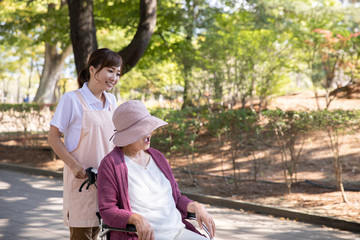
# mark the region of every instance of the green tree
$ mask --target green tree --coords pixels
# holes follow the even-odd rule
[[[70,21],[71,39],[73,46],[76,68],[78,72],[85,67],[88,57],[98,46],[96,35],[96,17],[103,21],[109,23],[108,27],[114,26],[110,24],[114,18],[124,17],[115,12],[110,10],[106,11],[114,14],[105,16],[95,10],[93,0],[83,0],[79,1],[73,0],[68,0]],[[134,67],[144,53],[153,33],[156,24],[157,12],[157,0],[140,0],[139,3],[140,18],[135,35],[129,44],[119,52],[123,59],[123,73],[127,72],[133,67]],[[104,9],[108,9],[126,7],[126,4],[131,4],[135,1],[119,1],[99,1],[99,4],[104,4]],[[94,12],[100,14],[94,16]]]
[[[266,111],[262,114],[268,119],[268,129],[273,131],[276,141],[276,142],[280,148],[281,156],[281,164],[283,172],[285,182],[288,189],[288,193],[291,194],[291,190],[292,184],[297,181],[297,168],[304,143],[306,135],[308,134],[311,129],[312,123],[312,119],[311,115],[306,112],[301,112],[276,110],[274,111]]]
[[[225,95],[233,107],[239,100],[244,107],[247,100],[257,93],[261,100],[261,105],[266,101],[268,96],[272,95],[278,92],[281,83],[286,80],[286,66],[289,61],[291,49],[287,39],[287,31],[279,32],[275,24],[260,28],[256,22],[258,17],[257,12],[253,13],[245,9],[240,9],[231,13],[219,13],[216,17],[213,25],[209,26],[205,34],[200,38],[200,51],[202,55],[202,67],[210,76],[210,82],[214,91],[213,95],[216,101],[221,102]]]
[[[358,112],[345,111],[341,110],[337,110],[333,111],[323,110],[323,111],[312,112],[315,121],[313,127],[318,129],[323,130],[327,133],[327,137],[325,140],[329,147],[332,153],[333,162],[334,170],[334,180],[337,190],[341,192],[343,202],[348,202],[348,200],[344,188],[343,184],[342,165],[343,167],[341,152],[342,138],[345,134],[350,132],[357,131],[358,124]]]
[[[223,142],[229,146],[229,151],[231,154],[231,159],[233,175],[236,190],[240,189],[239,188],[239,165],[238,161],[239,153],[244,150],[244,143],[255,133],[258,119],[256,114],[252,111],[245,109],[240,109],[236,110],[230,109],[232,110],[221,111],[216,113],[211,117],[205,127],[209,130],[209,132],[220,139],[224,139]],[[222,145],[221,143],[218,145]]]
[[[74,51],[75,61],[77,70],[81,69],[86,64],[87,58],[92,51],[97,48],[97,44],[95,22],[99,22],[99,26],[104,26],[111,28],[117,25],[112,24],[112,20],[119,17],[119,14],[126,12],[126,9],[121,12],[121,8],[126,8],[126,3],[133,7],[133,1],[117,1],[113,2],[103,1],[96,1],[96,6],[103,5],[104,13],[109,14],[103,16],[101,12],[97,11],[94,19],[93,2],[92,0],[75,1],[55,0],[48,2],[40,0],[26,2],[22,1],[15,2],[9,1],[2,1],[1,4],[7,7],[8,11],[3,18],[5,23],[0,26],[2,32],[6,40],[13,43],[13,39],[17,39],[19,34],[21,34],[28,38],[28,45],[45,44],[44,59],[44,63],[38,91],[35,98],[35,101],[48,103],[52,100],[57,81],[64,66],[65,57],[71,52],[71,46],[67,31],[70,27],[72,39],[77,48]],[[150,40],[156,21],[156,0],[148,1],[140,0],[137,9],[140,10],[140,20],[135,34],[130,43],[120,51],[124,61],[123,73],[129,71],[137,62],[145,51],[146,47]],[[135,14],[124,16],[133,19],[138,19]],[[109,8],[116,10],[109,12]],[[70,16],[70,26],[69,24],[69,14]],[[67,11],[69,3],[69,11]]]
[[[322,109],[319,102],[319,89],[325,89],[327,93],[327,108],[331,101],[329,98],[329,88],[333,82],[334,71],[336,70],[338,56],[339,51],[333,58],[324,57],[330,48],[324,49],[326,42],[326,37],[319,33],[320,29],[326,29],[325,31],[343,32],[347,27],[344,23],[344,11],[336,1],[308,1],[304,2],[298,1],[294,1],[292,5],[287,4],[286,13],[285,17],[291,18],[293,20],[290,24],[293,31],[292,36],[290,40],[294,46],[296,52],[295,56],[296,56],[299,68],[296,71],[300,70],[308,76],[312,83],[314,93],[317,101],[318,109]],[[306,67],[301,68],[303,62]]]
[[[45,3],[39,0],[30,2],[20,1],[15,2],[11,1],[3,1],[0,4],[4,6],[6,5],[8,10],[4,16],[4,23],[1,27],[1,32],[5,35],[3,40],[16,45],[23,46],[25,45],[29,47],[39,45],[45,45],[44,58],[44,62],[41,74],[39,87],[34,100],[35,102],[51,103],[54,91],[61,72],[64,66],[65,58],[71,53],[71,46],[66,33],[68,28],[66,10],[66,5],[65,1],[54,1]]]

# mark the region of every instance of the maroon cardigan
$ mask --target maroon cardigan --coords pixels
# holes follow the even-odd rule
[[[128,193],[128,171],[121,148],[115,147],[109,154],[104,157],[98,169],[97,181],[98,189],[98,205],[100,214],[104,222],[110,226],[120,228],[125,228],[129,218],[133,213],[131,210]],[[187,229],[191,230],[198,233],[194,226],[185,220],[187,213],[187,206],[191,200],[181,194],[169,164],[163,154],[155,149],[149,148],[147,151],[152,157],[159,168],[164,174],[171,184],[173,197],[177,208],[181,214],[184,223]],[[117,231],[111,231],[111,239],[117,240],[120,239],[138,239],[136,234],[130,233],[125,233]]]

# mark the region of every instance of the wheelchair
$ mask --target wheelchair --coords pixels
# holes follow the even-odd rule
[[[110,231],[117,231],[126,232],[137,233],[135,225],[129,224],[126,225],[126,228],[118,228],[112,227],[103,222],[99,212],[95,213],[99,219],[99,226],[100,230],[99,235],[100,239],[107,240],[109,240]],[[90,167],[86,169],[86,173],[88,177],[81,185],[78,192],[82,192],[83,187],[86,185],[86,189],[89,189],[90,186],[93,185],[97,188],[96,182],[97,176],[97,169],[95,169],[91,167]],[[204,223],[202,223],[203,229],[206,233],[209,239],[212,240],[210,233],[208,229]],[[196,217],[194,213],[189,213],[189,211],[186,219],[196,221]]]

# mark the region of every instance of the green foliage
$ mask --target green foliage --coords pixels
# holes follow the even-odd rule
[[[69,26],[69,20],[67,7],[59,7],[61,2],[56,0],[52,1],[11,1],[5,0],[0,3],[0,7],[7,9],[2,16],[2,20],[3,24],[0,25],[0,34],[4,37],[0,40],[11,42],[14,46],[19,45],[37,45],[46,42],[56,45],[56,44],[60,44],[62,48],[69,45],[70,41],[68,32]]]
[[[296,176],[297,171],[297,167],[304,142],[305,135],[312,130],[312,123],[313,117],[306,112],[288,111],[276,110],[274,111],[264,111],[263,116],[267,119],[268,123],[265,128],[272,132],[276,142],[280,148],[282,164],[282,168],[284,173],[284,179],[287,185],[288,191],[291,194],[291,187],[295,180],[293,176]],[[296,146],[300,145],[300,147]]]
[[[176,91],[176,86],[181,86],[181,82],[180,73],[177,65],[171,62],[163,61],[158,63],[152,62],[151,57],[145,56],[139,61],[138,65],[120,79],[120,91],[121,95],[127,98],[140,98],[140,96],[154,96],[158,97],[161,93],[165,99],[169,99],[174,100],[179,95],[179,91]],[[133,93],[135,91],[138,93]]]
[[[262,28],[255,24],[257,20],[255,15],[243,9],[230,13],[217,13],[214,23],[208,27],[208,29],[204,35],[199,37],[200,51],[202,55],[202,68],[209,74],[209,87],[215,91],[211,95],[216,100],[223,100],[224,95],[241,102],[244,106],[246,101],[255,95],[260,96],[265,102],[267,97],[281,93],[281,91],[290,81],[286,75],[290,70],[292,59],[292,52],[289,37],[290,31],[279,31],[281,23],[277,22],[273,24],[269,21],[266,26]]]
[[[214,136],[224,136],[226,141],[230,143],[233,141],[241,147],[256,144],[255,140],[258,141],[264,140],[260,136],[269,132],[273,132],[277,129],[281,129],[285,138],[290,138],[294,136],[306,136],[312,131],[326,131],[327,127],[331,126],[335,126],[340,129],[353,129],[359,126],[360,116],[360,111],[351,111],[337,110],[333,111],[325,110],[313,111],[309,112],[303,111],[293,111],[271,110],[262,111],[261,116],[257,113],[248,109],[226,110],[215,111],[211,113],[205,108],[198,108],[191,107],[181,110],[173,110],[165,108],[156,108],[150,110],[151,114],[169,123],[165,126],[160,134],[162,137],[162,143],[174,150],[189,150],[191,142],[196,140],[199,134],[207,132]]]
[[[256,113],[250,110],[246,109],[239,109],[237,110],[229,110],[217,112],[212,115],[209,119],[208,123],[206,125],[206,129],[215,136],[222,135],[227,136],[227,140],[238,142],[245,139],[245,136],[248,136],[254,133],[254,127],[257,123],[258,117]]]
[[[139,15],[139,0],[133,1],[135,0],[110,0],[112,1],[104,0],[94,1],[94,16],[96,25],[98,29],[126,29],[135,32],[138,23]]]
[[[208,114],[208,110],[204,108],[197,108],[189,107],[181,110],[173,110],[161,108],[154,109],[150,111],[152,115],[156,116],[162,119],[168,123],[168,125],[160,129],[160,132],[157,132],[158,137],[154,139],[156,146],[159,146],[167,151],[173,150],[175,151],[179,151],[183,153],[193,153],[196,148],[196,140],[202,129],[205,121]]]
[[[267,110],[262,112],[263,116],[267,119],[268,123],[268,129],[273,130],[280,127],[287,137],[293,134],[306,134],[312,131],[326,131],[328,127],[333,127],[342,130],[353,130],[359,126],[360,112],[359,110],[344,110],[338,109],[332,111],[328,110],[310,111],[312,112],[300,111],[293,111],[271,110]]]
[[[232,106],[240,102],[245,106],[246,102],[258,96],[264,102],[272,96],[284,93],[297,82],[310,83],[317,89],[325,87],[324,80],[332,71],[326,71],[323,66],[330,66],[335,61],[324,63],[324,37],[313,29],[321,29],[331,31],[334,38],[349,38],[346,45],[333,47],[338,53],[332,56],[340,58],[336,67],[341,69],[351,82],[359,82],[359,42],[360,36],[356,34],[360,21],[357,7],[349,8],[340,7],[339,1],[331,0],[322,1],[312,0],[264,0],[238,1],[231,0],[213,1],[158,1],[157,24],[149,46],[145,54],[134,69],[124,76],[120,82],[120,95],[126,98],[157,97],[161,94],[167,99],[175,100],[184,92],[196,106],[211,102],[218,104],[231,102]],[[68,10],[66,4],[61,6],[59,0],[43,1],[45,0],[18,1],[2,0],[0,4],[0,35],[1,57],[6,60],[0,64],[0,81],[4,81],[4,85],[18,78],[27,79],[30,59],[34,59],[36,69],[42,69],[43,60],[40,56],[44,53],[43,43],[46,42],[62,48],[70,43]],[[108,47],[117,51],[128,45],[136,31],[139,18],[139,1],[128,0],[94,1],[94,11],[99,47]],[[183,91],[168,90],[175,88]],[[27,84],[22,79],[22,85]],[[341,80],[348,80],[343,76]]]
[[[353,130],[354,128],[358,128],[360,119],[360,111],[347,111],[339,109],[337,110],[331,111],[327,110],[317,111],[312,111],[311,114],[312,117],[314,122],[313,127],[320,130],[325,130],[330,127],[335,128],[341,131]]]
[[[277,110],[273,110],[271,111],[267,110],[262,112],[263,116],[268,119],[268,125],[270,130],[281,129],[285,136],[289,136],[295,134],[306,133],[311,130],[312,131],[314,118],[311,113],[303,111],[283,111],[279,109]]]
[[[1,105],[0,103],[0,110],[1,112],[12,111],[19,112],[23,112],[27,113],[33,111],[40,111],[47,107],[52,111],[54,111],[56,107],[56,105],[50,104],[45,104],[31,103],[13,104],[2,103]]]

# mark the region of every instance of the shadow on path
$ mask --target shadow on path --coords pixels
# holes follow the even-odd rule
[[[62,181],[53,179],[47,177],[31,176],[23,173],[0,170],[0,239],[7,239],[68,239],[68,231],[62,223],[62,217],[61,213],[62,205]]]

